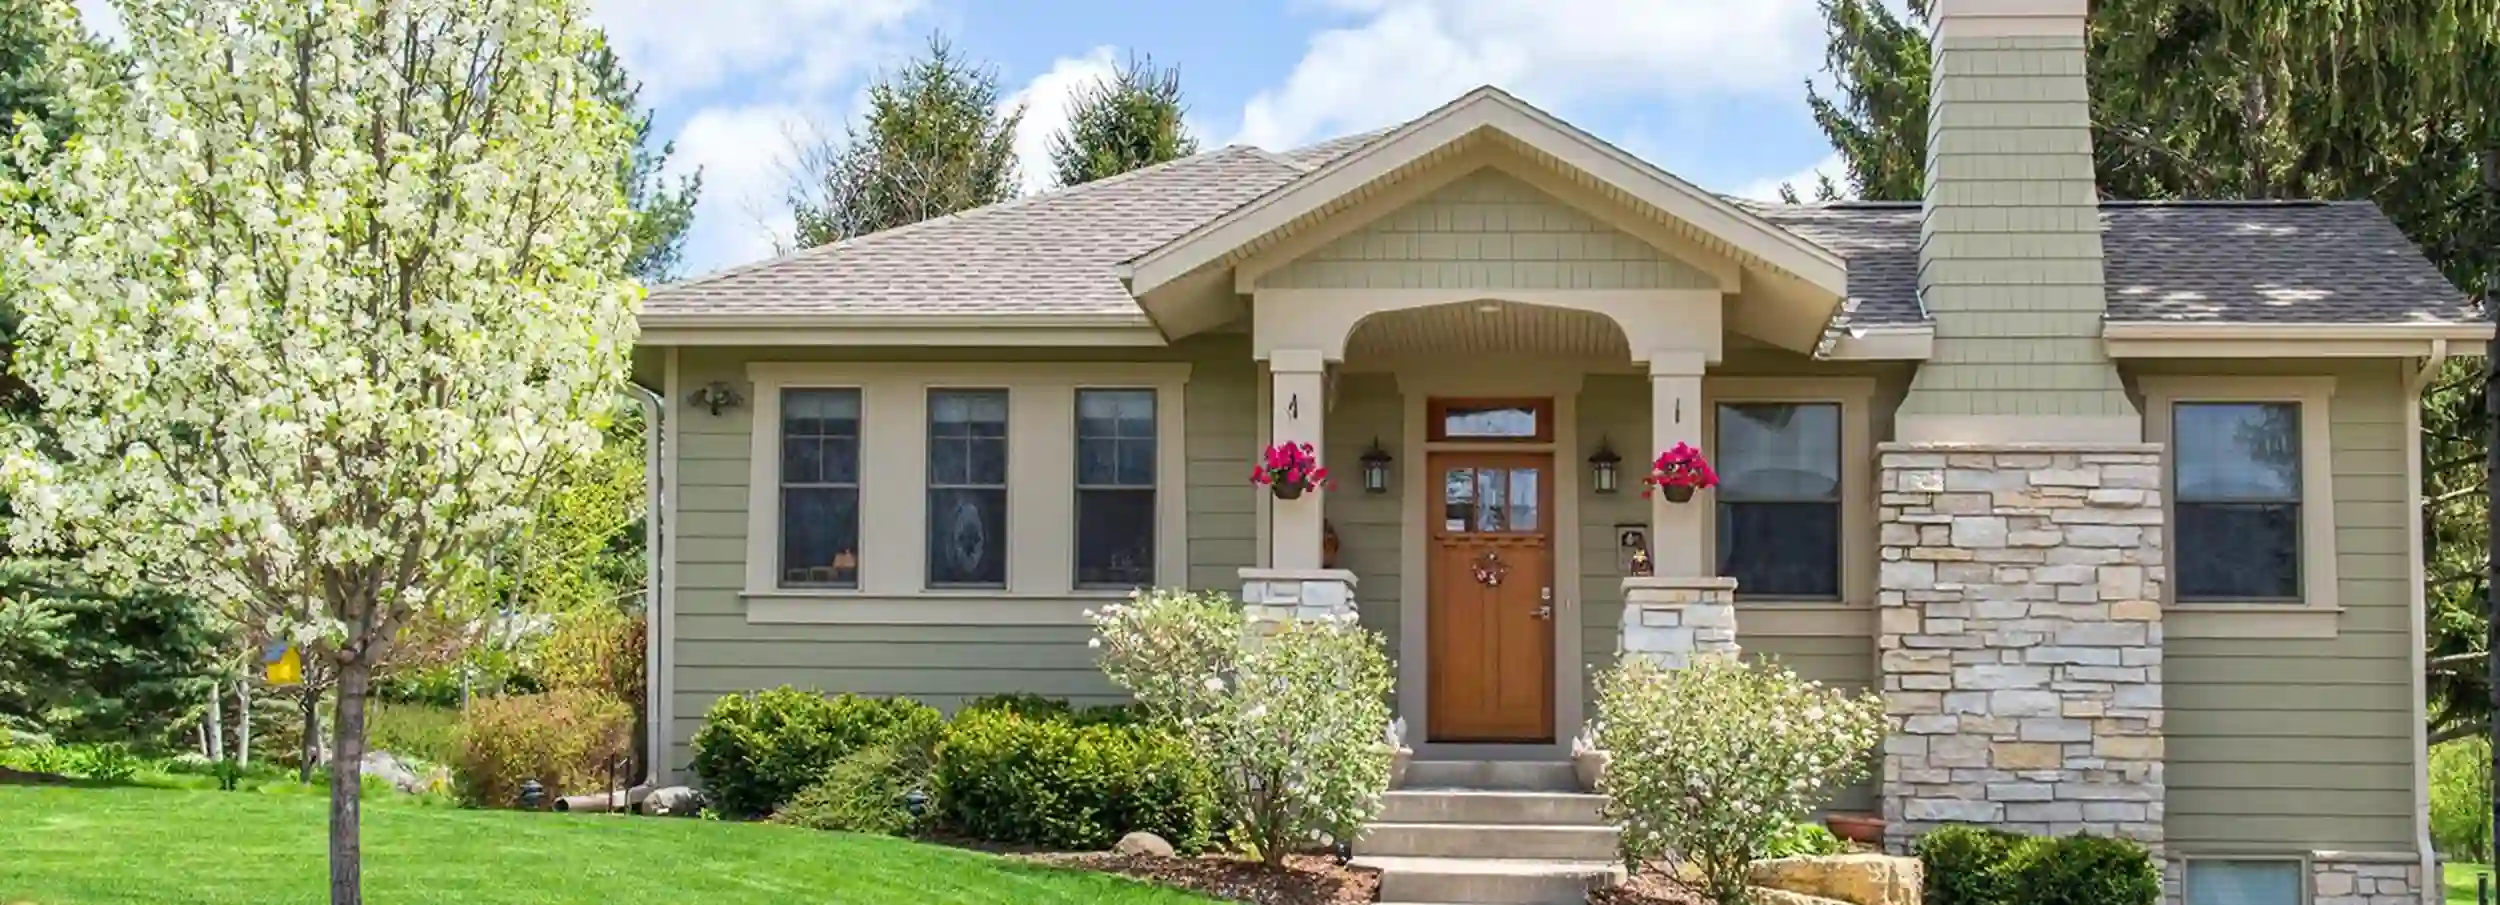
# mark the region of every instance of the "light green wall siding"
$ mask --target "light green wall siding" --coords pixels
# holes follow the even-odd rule
[[[1337,565],[1357,575],[1355,595],[1362,626],[1382,636],[1393,663],[1400,650],[1403,485],[1399,468],[1423,468],[1423,456],[1403,449],[1403,398],[1393,377],[1383,374],[1341,374],[1324,424],[1326,464],[1339,485],[1336,491],[1324,494],[1325,517],[1340,539]],[[1388,493],[1372,494],[1362,491],[1362,454],[1374,439],[1395,458]]]
[[[668,761],[674,771],[686,767],[688,742],[709,705],[723,695],[788,684],[834,692],[914,696],[947,708],[973,696],[1023,691],[1102,704],[1123,697],[1100,673],[1086,644],[1089,628],[1062,624],[888,625],[748,624],[742,598],[746,533],[750,405],[713,416],[686,403],[683,392],[669,404],[684,446],[679,475],[676,641],[668,655],[675,681]],[[1169,350],[1107,350],[1083,355],[1027,350],[947,351],[876,349],[684,349],[680,354],[680,388],[724,379],[752,398],[744,367],[750,361],[852,360],[1101,360],[1182,359],[1193,364],[1185,398],[1191,586],[1226,589],[1237,582],[1236,570],[1250,563],[1254,531],[1246,462],[1256,434],[1254,371],[1246,343],[1236,337],[1184,344]],[[890,526],[866,525],[864,531],[893,530]]]
[[[1716,288],[1712,277],[1496,169],[1481,169],[1261,277],[1260,288],[1434,288],[1607,289]]]
[[[2169,639],[2165,647],[2168,840],[2180,852],[2409,851],[2413,848],[2411,729],[2422,713],[2411,686],[2404,421],[2405,396],[2398,361],[2341,363],[2208,362],[2129,366],[2129,373],[2282,375],[2332,373],[2337,379],[2331,414],[2339,604],[2345,608],[2336,638],[2316,640]]]
[[[1921,297],[1935,324],[1934,358],[1921,368],[1903,413],[1923,415],[2130,415],[2117,375],[2098,340],[2105,299],[2082,36],[2062,37],[1946,37],[1935,48],[1936,81],[1927,140],[1927,215],[1922,222],[1919,283]]]

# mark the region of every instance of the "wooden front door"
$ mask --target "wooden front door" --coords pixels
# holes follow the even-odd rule
[[[1431,536],[1428,579],[1428,739],[1437,742],[1549,742],[1553,741],[1554,652],[1551,455],[1543,453],[1434,453],[1428,461],[1437,495],[1429,504]]]

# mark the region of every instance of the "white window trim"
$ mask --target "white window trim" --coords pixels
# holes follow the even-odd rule
[[[1771,403],[1822,403],[1840,406],[1841,506],[1840,597],[1835,599],[1739,598],[1743,631],[1749,634],[1863,636],[1873,632],[1871,614],[1876,592],[1877,529],[1873,487],[1874,453],[1872,410],[1877,381],[1871,377],[1798,376],[1790,377],[1705,376],[1702,382],[1702,437],[1710,455],[1716,456],[1716,413],[1720,404]],[[1703,519],[1702,538],[1707,563],[1716,563],[1716,516]],[[1698,494],[1690,505],[1716,506],[1715,490]],[[1644,462],[1633,462],[1635,469],[1646,467]]]
[[[2145,400],[2146,438],[2163,446],[2162,482],[2164,527],[2175,526],[2171,432],[2176,403],[2292,403],[2300,406],[2301,452],[2301,599],[2296,602],[2179,602],[2176,598],[2176,532],[2166,529],[2164,599],[2166,636],[2190,638],[2335,638],[2339,632],[2338,577],[2334,501],[2331,410],[2336,378],[2327,376],[2147,376],[2139,379]]]
[[[884,612],[897,600],[1059,600],[1125,597],[1125,590],[1079,589],[1074,583],[1075,451],[1075,390],[1080,387],[1152,388],[1157,394],[1156,574],[1158,583],[1181,583],[1187,578],[1187,477],[1184,394],[1191,366],[1184,363],[958,363],[758,362],[747,365],[753,398],[744,591],[751,621],[846,621],[833,607],[854,605]],[[927,400],[930,389],[1005,389],[1009,392],[1007,584],[1003,590],[926,587],[926,510]],[[776,569],[780,544],[780,397],[784,388],[857,387],[861,393],[859,582],[857,588],[782,588]],[[967,610],[1016,621],[1013,608],[984,607]]]
[[[2310,858],[2300,854],[2266,853],[2244,854],[2208,853],[2204,854],[2186,854],[2178,857],[2178,893],[2180,905],[2198,905],[2187,900],[2189,866],[2195,862],[2253,863],[2286,863],[2294,865],[2299,889],[2296,902],[2306,905],[2314,900],[2314,866]]]

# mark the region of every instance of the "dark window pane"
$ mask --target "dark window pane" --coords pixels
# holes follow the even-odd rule
[[[1737,579],[1739,596],[1828,599],[1839,597],[1840,506],[1836,503],[1761,503],[1724,501],[1719,504],[1717,533],[1718,575]]]
[[[1477,471],[1477,499],[1475,528],[1479,531],[1505,531],[1505,517],[1507,509],[1507,472],[1498,468],[1487,468]]]
[[[1539,530],[1541,493],[1540,488],[1540,470],[1533,468],[1521,468],[1511,470],[1509,529],[1515,531],[1530,532]]]
[[[1718,406],[1717,439],[1714,462],[1721,479],[1719,497],[1724,500],[1839,500],[1840,475],[1839,406],[1830,404],[1732,404]]]
[[[2173,406],[2174,432],[2175,491],[2180,501],[2257,501],[2292,502],[2300,500],[2300,434],[2298,405],[2286,403],[2183,403]]]
[[[858,491],[851,488],[790,488],[782,490],[782,584],[797,586],[857,587]]]
[[[1451,405],[1443,410],[1442,435],[1450,439],[1509,439],[1532,438],[1539,436],[1539,412],[1536,407],[1527,405]]]
[[[832,389],[791,389],[782,391],[782,427],[785,436],[811,436],[835,434],[856,436],[860,404],[859,392],[855,389],[836,388]]]
[[[2194,503],[2182,501],[2175,505],[2176,533],[2180,553],[2176,561],[2179,600],[2293,600],[2299,596],[2300,507],[2296,504]]]
[[[854,436],[826,437],[822,442],[823,480],[829,483],[844,484],[857,484],[859,468],[858,438]]]
[[[1108,485],[1117,483],[1118,467],[1118,441],[1109,439],[1079,439],[1077,446],[1078,468],[1077,480],[1080,485]]]
[[[934,489],[929,490],[929,535],[928,554],[929,584],[937,586],[1003,586],[1005,582],[1006,498],[1004,489]]]
[[[970,450],[966,440],[932,437],[929,448],[928,482],[933,485],[962,485],[968,483]]]
[[[978,485],[1003,485],[1006,481],[1008,451],[1006,441],[1002,438],[979,438],[965,441],[969,448],[966,479],[962,483]]]
[[[1118,483],[1133,486],[1153,486],[1155,474],[1155,445],[1153,439],[1123,439],[1118,442]]]
[[[821,455],[824,442],[820,437],[799,436],[784,438],[781,468],[781,482],[787,484],[803,484],[818,483],[824,480]]]
[[[1128,587],[1150,585],[1154,580],[1154,555],[1155,493],[1151,490],[1087,490],[1077,493],[1077,582],[1082,585]]]
[[[1469,531],[1474,522],[1476,486],[1475,469],[1457,468],[1445,472],[1444,515],[1445,531],[1460,532]]]

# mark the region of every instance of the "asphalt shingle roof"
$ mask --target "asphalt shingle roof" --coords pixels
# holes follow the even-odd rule
[[[1136,315],[1140,308],[1115,273],[1122,264],[1384,136],[1383,129],[1277,153],[1237,145],[1066,190],[1035,195],[657,288],[644,305],[647,314],[1016,315]],[[2101,206],[2110,321],[2388,324],[2486,321],[2482,312],[2444,278],[2374,205],[2367,202],[2112,202]],[[1917,292],[1920,211],[1917,203],[1740,204],[1744,208],[1847,260],[1850,305],[1838,328],[1924,323]]]

